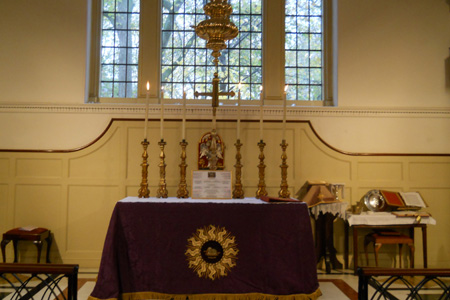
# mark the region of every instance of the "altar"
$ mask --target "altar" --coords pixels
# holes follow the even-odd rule
[[[258,199],[206,200],[167,198],[166,199],[127,197],[116,204],[110,222],[104,246],[97,282],[89,299],[191,299],[316,299],[321,295],[317,278],[315,253],[308,209],[306,203],[267,203]]]

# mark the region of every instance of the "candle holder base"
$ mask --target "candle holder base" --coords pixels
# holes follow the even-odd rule
[[[283,139],[281,144],[280,145],[282,149],[282,153],[281,160],[282,158],[282,162],[281,166],[280,164],[282,181],[281,180],[280,190],[278,195],[282,198],[288,198],[290,197],[290,193],[288,189],[287,176],[287,170],[288,166],[286,162],[287,160],[286,149],[288,145],[285,139]]]
[[[268,192],[266,191],[265,176],[265,170],[266,166],[264,163],[265,156],[264,154],[264,150],[266,143],[261,139],[259,143],[258,144],[260,150],[259,159],[260,161],[258,165],[259,173],[259,177],[258,188],[256,194],[256,198],[261,200],[261,196],[267,196]]]
[[[177,198],[189,198],[189,191],[187,190],[186,175],[186,170],[187,166],[186,161],[186,148],[188,144],[185,140],[184,138],[180,143],[181,149],[181,163],[179,164],[180,170],[180,181],[177,193]]]
[[[166,143],[162,138],[158,144],[160,148],[160,162],[159,166],[160,170],[160,178],[159,187],[157,193],[157,198],[168,198],[168,194],[166,182],[166,172],[165,155],[164,150]]]
[[[238,138],[235,144],[236,148],[236,164],[234,165],[235,169],[235,179],[236,177],[233,193],[233,198],[236,199],[243,199],[244,197],[244,193],[241,181],[241,171],[243,166],[241,163],[241,159],[240,148],[243,146]]]
[[[149,198],[150,190],[149,192],[148,185],[148,155],[147,150],[149,143],[145,138],[141,143],[143,147],[143,155],[142,153],[143,162],[141,163],[142,171],[142,178],[140,186],[140,188],[138,191],[138,197],[141,198]]]

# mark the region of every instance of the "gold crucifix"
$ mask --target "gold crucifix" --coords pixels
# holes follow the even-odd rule
[[[213,123],[213,128],[211,132],[211,141],[208,147],[206,154],[208,161],[208,168],[211,170],[216,170],[217,168],[218,156],[221,156],[220,149],[218,154],[216,124],[216,110],[219,104],[219,96],[231,96],[231,97],[235,96],[235,91],[227,92],[219,92],[219,83],[218,72],[215,72],[212,84],[213,84],[213,88],[212,93],[203,93],[195,92],[194,95],[195,97],[202,96],[212,97],[212,101],[213,115],[212,119]]]
[[[194,94],[195,97],[203,96],[212,97],[213,117],[217,116],[216,115],[216,108],[218,107],[219,103],[219,96],[229,96],[233,97],[235,96],[235,92],[234,91],[228,92],[219,92],[219,83],[218,72],[215,72],[214,74],[213,83],[212,81],[213,88],[212,93],[200,93],[196,91]]]

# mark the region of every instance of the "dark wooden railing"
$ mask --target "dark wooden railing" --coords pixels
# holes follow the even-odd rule
[[[358,300],[369,300],[369,284],[376,290],[370,299],[398,299],[390,293],[396,290],[400,290],[409,291],[407,298],[404,300],[415,299],[427,299],[422,294],[427,290],[429,291],[430,287],[424,288],[427,283],[434,283],[432,289],[435,299],[446,300],[450,300],[450,283],[442,278],[450,278],[450,269],[404,269],[382,268],[358,268],[357,273],[359,277],[358,284]],[[377,276],[389,277],[378,281]],[[403,284],[399,289],[397,283]],[[392,284],[396,283],[395,289]]]
[[[11,299],[20,299],[24,300],[31,299],[37,299],[35,295],[41,291],[40,299],[58,299],[77,300],[77,295],[78,265],[66,264],[29,264],[7,263],[0,263],[0,281],[4,281],[9,288],[13,290]],[[67,292],[62,291],[59,284],[63,278],[68,278],[68,285]],[[1,288],[6,288],[4,284]]]

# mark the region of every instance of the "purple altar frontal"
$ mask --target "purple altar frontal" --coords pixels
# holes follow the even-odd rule
[[[106,237],[96,285],[89,299],[286,299],[316,299],[321,295],[316,270],[316,260],[310,220],[307,205],[303,203],[267,203],[257,199],[225,200],[199,200],[170,198],[166,199],[143,199],[128,197],[118,202],[114,209]]]

